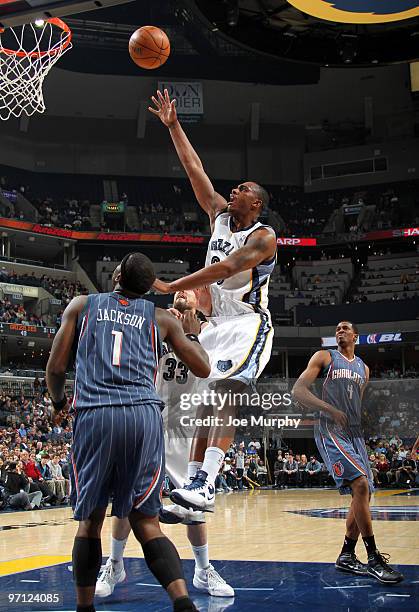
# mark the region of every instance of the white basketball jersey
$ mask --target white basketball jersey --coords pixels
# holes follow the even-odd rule
[[[212,317],[238,315],[268,310],[268,289],[270,276],[274,268],[277,255],[255,267],[236,274],[227,279],[219,281],[210,285],[212,304]],[[257,221],[245,229],[233,232],[231,228],[232,218],[229,212],[223,212],[216,217],[213,233],[209,242],[205,265],[207,266],[224,260],[235,251],[245,245],[249,236],[256,230],[262,227],[271,228]]]
[[[165,411],[169,410],[173,414],[178,413],[181,394],[193,394],[197,379],[196,376],[190,372],[188,368],[183,362],[179,360],[175,353],[169,350],[166,344],[162,344],[165,351],[159,362],[156,384],[156,389],[159,396],[165,404]]]

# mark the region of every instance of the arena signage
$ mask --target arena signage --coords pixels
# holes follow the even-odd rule
[[[277,240],[277,244],[283,246],[317,246],[317,238],[298,238],[278,237]]]
[[[298,9],[312,16],[322,19],[334,22],[368,24],[372,24],[397,21],[412,18],[419,16],[419,8],[417,0],[288,0],[289,3]]]
[[[16,191],[4,190],[0,190],[0,193],[7,199],[12,203],[16,203],[17,199],[17,193]]]
[[[377,240],[391,238],[395,238],[414,237],[419,236],[419,227],[413,227],[411,228],[405,228],[384,230],[378,231],[368,232],[362,236],[362,240]]]
[[[175,98],[177,112],[182,118],[192,121],[197,121],[202,117],[204,112],[203,103],[203,94],[202,83],[198,82],[180,82],[158,81],[158,89],[163,92],[166,88],[171,99]]]
[[[357,340],[356,344],[361,345],[365,345],[389,343],[395,343],[411,341],[416,341],[418,334],[414,332],[394,332],[390,333],[386,332],[384,333],[376,333],[365,335],[360,335]],[[322,337],[321,340],[323,347],[337,346],[336,338],[332,336],[330,337]]]
[[[13,219],[0,218],[0,227],[36,233],[56,237],[75,240],[106,241],[157,242],[176,243],[202,244],[208,241],[208,236],[197,236],[185,234],[165,234],[150,233],[110,232],[86,231],[67,230],[61,228],[49,227],[29,222],[15,220]]]
[[[37,287],[26,286],[4,283],[0,283],[0,287],[4,293],[11,294],[19,294],[26,297],[37,298],[39,293]]]

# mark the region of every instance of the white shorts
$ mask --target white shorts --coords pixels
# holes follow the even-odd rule
[[[183,438],[171,438],[165,430],[164,436],[165,448],[165,471],[169,478],[176,488],[182,488],[188,479],[187,473],[192,439],[187,437]]]
[[[259,313],[249,313],[225,317],[215,317],[209,319],[209,324],[202,331],[199,337],[202,345],[208,353],[211,365],[211,372],[208,380],[230,378],[249,384],[254,380],[258,378],[269,361],[271,355],[274,331],[269,312]]]

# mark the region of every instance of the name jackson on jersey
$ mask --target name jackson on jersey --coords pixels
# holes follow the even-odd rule
[[[105,321],[109,321],[117,323],[122,325],[126,325],[134,327],[140,330],[145,322],[145,317],[133,314],[134,315],[113,309],[110,310],[98,308],[97,320],[98,322]]]

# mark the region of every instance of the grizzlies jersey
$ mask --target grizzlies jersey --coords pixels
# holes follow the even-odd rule
[[[86,306],[79,317],[78,328],[79,335],[76,358],[76,375],[73,405],[74,410],[111,406],[127,406],[144,403],[161,403],[155,388],[160,342],[155,317],[155,308],[153,303],[140,298],[129,298],[115,292],[89,295]]]
[[[173,414],[178,413],[179,409],[181,394],[193,394],[196,383],[197,377],[189,371],[188,367],[183,363],[167,345],[163,342],[163,355],[160,360],[158,370],[156,384],[157,391],[169,412],[173,410]]]
[[[236,274],[227,279],[219,281],[210,285],[212,304],[212,317],[232,316],[254,312],[266,311],[268,304],[268,288],[270,276],[274,268],[277,255],[255,267]],[[256,230],[262,227],[271,228],[258,222],[240,231],[232,232],[232,216],[227,212],[219,214],[216,218],[213,233],[209,242],[205,264],[206,266],[225,260],[229,255],[245,245],[250,235]]]
[[[366,381],[366,367],[364,363],[360,358],[356,356],[350,361],[337,350],[330,350],[331,360],[323,385],[323,390],[322,399],[346,414],[348,419],[348,423],[354,427],[360,427],[361,423],[361,390]],[[322,419],[327,418],[324,412],[321,415]]]

